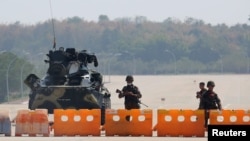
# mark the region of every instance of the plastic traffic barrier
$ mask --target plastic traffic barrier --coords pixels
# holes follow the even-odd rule
[[[232,110],[228,109],[226,110],[222,110],[220,111],[216,110],[212,110],[210,111],[210,115],[209,124],[213,125],[216,124],[216,125],[223,124],[223,125],[227,124],[231,125],[235,124],[240,125],[250,125],[250,110],[236,109],[238,110],[230,109]]]
[[[4,134],[6,136],[11,136],[11,124],[9,115],[9,111],[7,110],[0,110],[0,134]]]
[[[54,112],[54,126],[53,124],[54,131],[54,135],[57,136],[100,136],[101,129],[100,128],[101,118],[101,114],[100,109],[90,109],[92,110],[84,109],[77,110],[73,109],[65,109],[67,110],[59,109],[55,109]]]
[[[194,136],[199,137],[203,137],[205,136],[204,123],[204,112],[201,110],[194,110],[184,109],[186,110],[180,109],[172,109],[168,110],[164,109],[158,109],[157,112],[157,117],[158,121],[155,127],[154,128],[155,131],[157,131],[157,136],[171,136],[176,137],[180,136],[189,137]]]
[[[18,110],[16,118],[16,121],[15,136],[29,135],[27,136],[49,136],[50,130],[49,132],[48,114],[47,109],[38,109],[36,110]]]
[[[120,109],[117,110],[113,109],[107,109],[106,112],[106,119],[104,127],[106,136],[152,136],[152,110],[150,109],[134,109],[130,110]]]

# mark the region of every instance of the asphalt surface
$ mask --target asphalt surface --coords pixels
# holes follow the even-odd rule
[[[199,101],[195,98],[195,94],[198,89],[198,85],[200,81],[206,82],[210,80],[214,80],[216,84],[215,90],[218,94],[222,101],[222,105],[223,109],[249,109],[249,103],[250,95],[248,94],[249,90],[250,80],[250,75],[177,75],[175,76],[134,76],[134,84],[139,87],[143,95],[142,100],[148,107],[141,105],[143,109],[144,108],[148,108],[153,110],[154,112],[158,109],[197,109]],[[94,141],[108,140],[111,141],[126,141],[130,140],[143,141],[159,141],[163,140],[174,141],[207,141],[207,137],[157,137],[157,134],[154,132],[152,137],[147,137],[139,136],[141,137],[125,136],[110,136],[106,137],[103,133],[100,137],[91,136],[81,137],[78,136],[70,137],[65,136],[61,137],[56,137],[52,134],[48,137],[31,137],[27,136],[17,137],[14,136],[15,128],[15,123],[12,123],[12,136],[8,137],[1,135],[0,138],[6,141],[42,141],[47,140],[62,141],[66,140],[79,141],[83,140]],[[110,82],[105,83],[106,87],[111,91],[111,97],[112,109],[120,109],[125,108],[123,104],[124,100],[119,98],[115,92],[116,89],[121,89],[125,84],[125,76],[111,76]],[[28,106],[27,99],[23,99],[18,101],[0,104],[0,109],[8,109],[10,112],[10,120],[14,119],[16,115],[18,110],[23,109],[27,109]],[[155,115],[154,117],[153,116],[153,126],[157,123]]]

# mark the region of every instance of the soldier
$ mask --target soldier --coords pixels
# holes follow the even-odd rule
[[[216,109],[220,110],[222,109],[220,97],[219,99],[218,94],[215,93],[213,89],[214,89],[215,85],[216,84],[212,81],[208,81],[207,84],[207,86],[208,90],[202,95],[201,104],[203,105],[205,114],[205,128],[207,128],[209,116],[209,110],[216,110]]]
[[[133,84],[134,78],[133,80],[133,76],[129,75],[126,78],[127,85],[123,87],[122,91],[121,91],[117,89],[116,92],[119,93],[118,97],[121,98],[125,97],[124,105],[125,103],[125,109],[129,110],[134,109],[140,109],[140,100],[139,100],[142,96],[140,91],[138,87]],[[126,119],[128,121],[130,121],[130,116],[127,116]]]
[[[201,101],[202,96],[207,90],[205,87],[205,83],[204,82],[200,82],[199,85],[200,91],[197,91],[196,94],[196,98],[200,100],[198,109],[204,109],[204,108]]]

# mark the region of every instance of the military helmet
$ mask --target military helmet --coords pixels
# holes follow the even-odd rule
[[[128,75],[127,77],[126,75],[126,81],[133,81],[134,80],[132,75]]]
[[[210,86],[215,86],[215,83],[212,81],[208,81],[207,83],[207,87]]]

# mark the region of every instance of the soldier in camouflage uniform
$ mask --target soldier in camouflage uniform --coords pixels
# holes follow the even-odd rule
[[[213,89],[214,89],[215,85],[216,84],[212,81],[208,81],[207,83],[207,87],[208,89],[202,96],[201,103],[204,107],[205,117],[205,128],[207,128],[209,116],[209,110],[220,110],[222,109],[220,97],[219,99],[218,94],[215,93]]]
[[[204,109],[204,105],[203,107],[201,100],[202,96],[207,90],[205,87],[205,83],[204,82],[200,82],[199,85],[200,91],[197,91],[196,94],[196,98],[200,100],[198,109]]]
[[[140,102],[139,100],[142,96],[140,91],[138,87],[133,84],[134,78],[133,80],[133,76],[129,75],[126,78],[127,85],[123,87],[122,91],[119,93],[118,97],[121,98],[125,97],[125,102],[124,100],[125,108],[126,109],[128,110],[133,109],[140,109]]]

